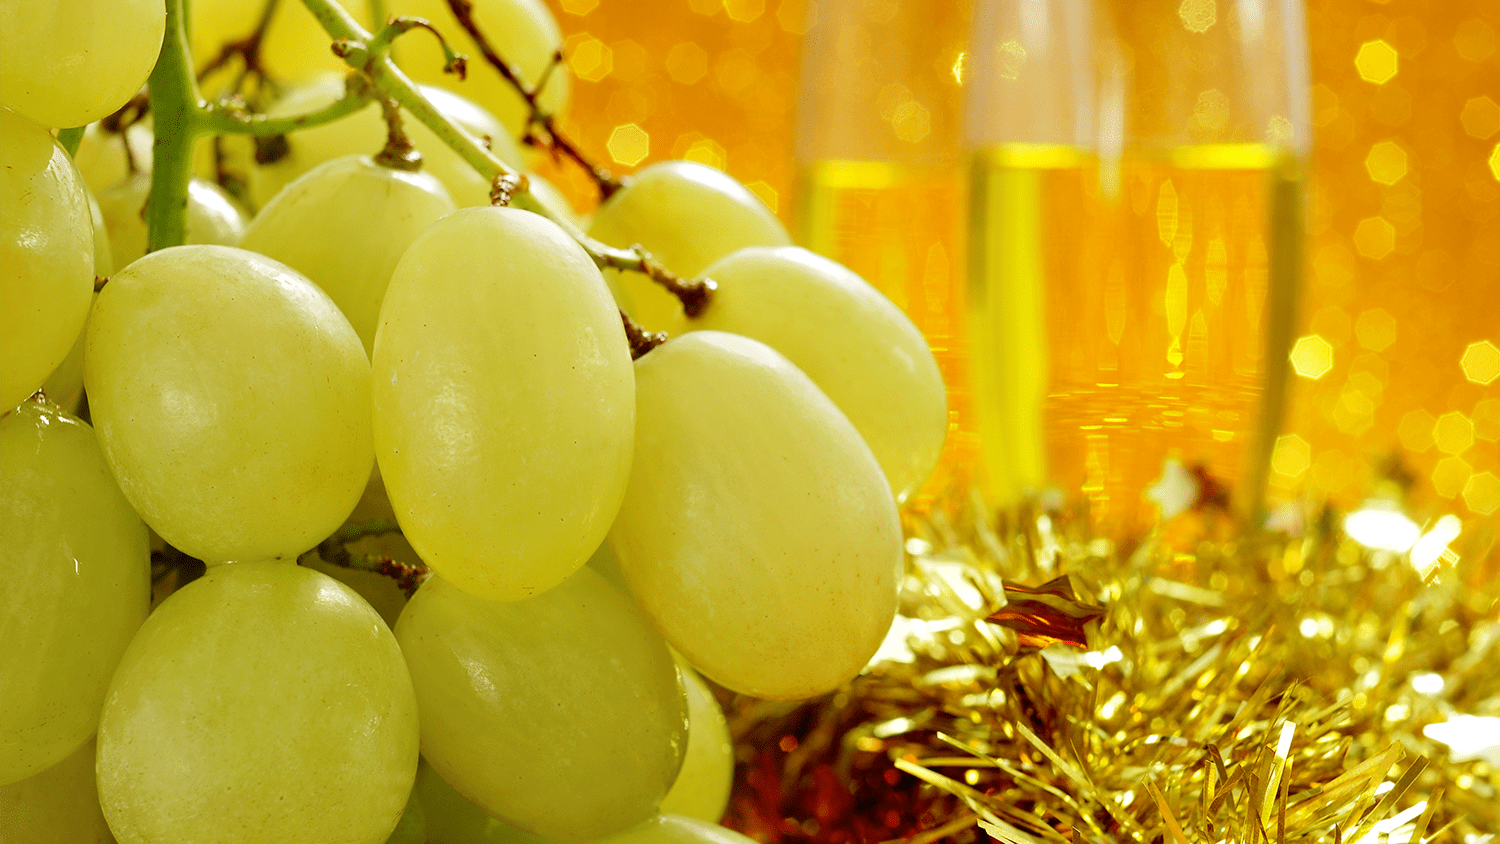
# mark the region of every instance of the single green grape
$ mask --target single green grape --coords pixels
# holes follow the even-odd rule
[[[750,247],[714,262],[704,273],[720,285],[702,315],[689,321],[689,328],[726,331],[752,337],[776,349],[807,374],[850,419],[875,454],[898,501],[903,501],[920,487],[937,463],[948,425],[945,389],[937,363],[920,331],[902,311],[866,281],[838,263],[798,247]]]
[[[49,400],[71,413],[78,412],[83,394],[83,356],[86,332],[81,329],[71,348],[42,386]],[[90,192],[88,198],[93,229],[94,263],[94,272],[97,277],[108,277],[112,272],[112,256],[100,209]],[[90,309],[94,300],[97,294],[91,294]]]
[[[88,426],[50,403],[31,400],[0,417],[0,546],[4,551],[8,597],[0,611],[0,690],[0,784],[30,777],[62,760],[95,732],[106,687],[126,647],[147,615],[150,585],[150,556],[145,525],[123,497]]]
[[[679,673],[664,642],[636,603],[587,567],[542,595],[516,602],[489,601],[467,593],[439,576],[428,580],[408,604],[396,628],[422,713],[422,753],[439,775],[469,800],[514,827],[550,838],[589,838],[611,833],[652,816],[681,765],[688,729],[686,703]]]
[[[66,356],[82,328],[88,311],[93,279],[93,234],[87,195],[73,165],[45,128],[9,110],[0,109],[0,414],[17,405],[39,388]]]
[[[164,539],[192,556],[215,562],[296,556],[326,538],[352,510],[369,477],[373,457],[369,366],[357,334],[327,295],[294,271],[261,255],[230,247],[199,245],[174,247],[149,254],[114,275],[101,292],[89,320],[85,353],[85,384],[100,442],[127,498]]]
[[[637,417],[635,454],[627,493],[609,537],[630,590],[674,648],[704,675],[735,691],[764,698],[799,699],[829,692],[856,675],[876,651],[894,618],[903,540],[896,506],[875,458],[850,422],[809,378],[773,349],[747,337],[701,330],[668,341],[637,360]]]
[[[685,815],[715,823],[724,815],[728,806],[734,775],[734,750],[725,715],[705,681],[683,661],[679,661],[679,668],[682,673],[687,694],[690,725],[689,738],[681,771],[660,806],[661,813]]]
[[[782,246],[792,244],[787,231],[761,200],[728,174],[706,165],[688,161],[663,161],[645,167],[597,210],[587,233],[606,244],[622,248],[639,244],[671,271],[685,278],[697,277],[713,262],[747,246]],[[676,298],[639,273],[617,273],[610,285],[623,292],[622,306],[646,328],[675,335],[683,330],[685,317]]]
[[[753,840],[735,831],[695,817],[664,813],[627,831],[601,839],[593,844],[750,844]]]
[[[90,191],[96,196],[128,178],[133,172],[131,161],[143,172],[151,173],[154,137],[149,119],[131,124],[123,134],[104,130],[97,121],[87,126],[73,159]]]
[[[618,507],[630,466],[635,399],[629,348],[614,303],[588,255],[556,225],[530,212],[505,207],[458,210],[427,229],[405,253],[387,290],[373,357],[376,451],[386,491],[407,539],[434,571],[461,588],[493,600],[516,600],[546,591],[583,565],[605,535]]]
[[[83,126],[113,113],[131,99],[146,82],[160,52],[165,26],[164,0],[5,0],[0,10],[0,103],[45,126],[63,128]]]
[[[301,2],[278,2],[260,45],[259,62],[273,79],[293,83],[301,82],[323,73],[345,71],[345,64],[330,49],[333,40]],[[240,0],[191,0],[189,41],[195,62],[200,67],[219,54],[226,44],[243,40],[252,34],[265,4]],[[368,0],[338,0],[341,4],[366,26],[371,24]],[[226,76],[237,75],[243,66],[237,59],[226,66]],[[219,77],[210,77],[206,82],[212,83]]]
[[[95,742],[91,738],[65,759],[24,780],[0,787],[0,841],[22,844],[29,842],[45,842],[49,844],[116,844],[100,808],[95,779]]]
[[[288,153],[277,161],[252,168],[249,180],[251,201],[259,208],[269,202],[273,195],[298,176],[321,163],[347,155],[376,155],[386,143],[387,131],[379,106],[373,103],[357,113],[325,125],[300,130],[287,136]],[[403,126],[413,145],[422,153],[422,168],[443,183],[458,207],[489,206],[490,183],[427,127],[408,115],[403,114]],[[519,147],[499,121],[481,107],[463,97],[440,88],[419,85],[420,92],[442,114],[475,139],[489,138],[490,151],[505,163],[519,169],[524,163]],[[272,117],[292,116],[319,110],[338,100],[345,93],[342,76],[321,76],[289,92],[266,111]]]
[[[552,844],[549,840],[515,828],[489,815],[459,794],[433,770],[424,758],[419,764],[413,798],[419,798],[427,820],[427,844]]]
[[[397,262],[416,237],[433,223],[455,209],[444,186],[431,174],[399,171],[377,165],[367,156],[348,156],[328,161],[305,173],[275,195],[251,223],[239,245],[287,264],[321,287],[339,307],[359,335],[367,354],[372,354],[380,307]]]
[[[423,805],[414,788],[408,799],[397,824],[384,844],[429,844],[426,826],[426,815]]]
[[[566,109],[571,92],[571,73],[564,62],[547,71],[555,56],[563,47],[563,37],[556,22],[543,0],[474,0],[473,19],[496,52],[521,73],[526,85],[536,86],[547,73],[539,104],[548,114],[559,115]],[[512,138],[524,136],[530,114],[525,101],[476,50],[464,50],[470,54],[466,79],[444,73],[443,53],[434,38],[403,38],[395,43],[394,52],[402,69],[416,82],[438,86],[470,98],[498,117]],[[444,0],[391,0],[389,7],[392,15],[414,15],[431,21],[455,43],[468,41]]]
[[[290,844],[382,844],[395,828],[412,789],[418,754],[417,705],[399,648],[374,611],[352,591],[324,575],[282,561],[217,566],[175,593],[153,612],[129,647],[111,683],[100,718],[97,765],[99,796],[111,828],[122,842],[164,842]]]
[[[123,268],[147,253],[148,228],[145,211],[151,187],[151,176],[147,173],[139,173],[99,193],[99,203],[115,266]],[[185,243],[238,246],[247,225],[245,215],[233,200],[215,183],[193,177],[188,187]]]

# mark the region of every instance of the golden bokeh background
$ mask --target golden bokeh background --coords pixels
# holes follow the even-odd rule
[[[1304,279],[1290,416],[1273,458],[1272,486],[1283,498],[1308,492],[1350,507],[1387,477],[1406,480],[1418,511],[1488,517],[1500,511],[1500,0],[1309,0],[1307,11],[1313,82],[1314,152]],[[626,173],[655,160],[681,157],[721,166],[756,192],[797,232],[799,178],[794,155],[802,44],[809,17],[806,0],[548,0],[565,35],[568,61],[577,78],[565,128],[586,152]],[[934,342],[954,391],[955,423],[949,470],[935,485],[948,484],[973,445],[965,411],[961,233],[956,226],[911,226],[912,219],[945,219],[940,209],[905,214],[873,209],[862,246],[848,262],[905,305]],[[933,62],[941,65],[964,48],[951,4],[931,4],[949,11],[932,26]],[[589,184],[569,167],[546,168],[582,206],[588,204]],[[869,244],[898,239],[907,257],[894,272]],[[933,291],[932,247],[942,250],[941,289]],[[897,0],[859,0],[874,15],[887,14]],[[962,185],[963,161],[949,160],[953,185]],[[940,200],[959,209],[959,194]]]

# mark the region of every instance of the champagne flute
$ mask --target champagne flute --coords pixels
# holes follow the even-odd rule
[[[1287,356],[1294,333],[1310,125],[1303,13],[1299,0],[1189,0],[1142,3],[1125,0],[990,0],[978,12],[971,53],[991,59],[979,65],[969,99],[968,143],[972,151],[970,299],[974,384],[991,502],[1003,505],[1049,482],[1086,493],[1100,528],[1119,535],[1138,529],[1148,512],[1141,495],[1170,456],[1233,482],[1237,504],[1247,514],[1259,514],[1288,387]]]

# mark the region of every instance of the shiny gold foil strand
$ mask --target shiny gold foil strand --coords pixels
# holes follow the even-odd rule
[[[944,827],[968,816],[1000,841],[1176,840],[1175,823],[1189,840],[1357,841],[1410,814],[1396,835],[1435,829],[1424,840],[1461,841],[1500,828],[1500,772],[1486,760],[1453,761],[1449,747],[1422,732],[1457,715],[1500,716],[1500,593],[1493,525],[1472,524],[1445,563],[1427,579],[1403,556],[1364,548],[1343,533],[1335,513],[1308,511],[1299,535],[1249,536],[1226,514],[1189,512],[1135,547],[1114,547],[1089,534],[1079,509],[1032,507],[987,524],[916,524],[902,606],[910,660],[877,665],[836,698],[815,705],[822,726],[844,719],[845,737],[825,744],[882,751],[890,764],[954,799]],[[1072,578],[1082,602],[1103,603],[1108,613],[1090,628],[1088,652],[1055,645],[1040,651],[1021,649],[1014,633],[981,621],[1004,601],[1000,578],[1038,585],[1061,570]],[[737,736],[774,734],[781,722],[745,720],[743,707],[732,707]],[[815,766],[817,749],[803,742],[799,766]],[[852,711],[868,716],[864,723],[846,723]]]

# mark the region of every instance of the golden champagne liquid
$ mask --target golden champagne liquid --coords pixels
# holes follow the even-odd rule
[[[956,165],[923,165],[865,161],[822,161],[801,168],[796,226],[802,246],[842,263],[874,285],[906,312],[928,340],[948,388],[949,431],[939,468],[911,504],[918,508],[967,488],[974,480],[963,471],[977,451],[969,406],[964,307],[963,169]]]
[[[1139,527],[1152,511],[1143,496],[1169,457],[1204,466],[1215,476],[1235,482],[1242,508],[1259,511],[1271,449],[1283,415],[1302,225],[1302,185],[1299,168],[1262,144],[1197,145],[1105,163],[1091,153],[1065,146],[1016,144],[979,151],[971,162],[969,291],[970,349],[974,404],[981,444],[982,489],[990,505],[1004,506],[1049,483],[1089,497],[1093,516],[1105,530],[1123,534]]]

